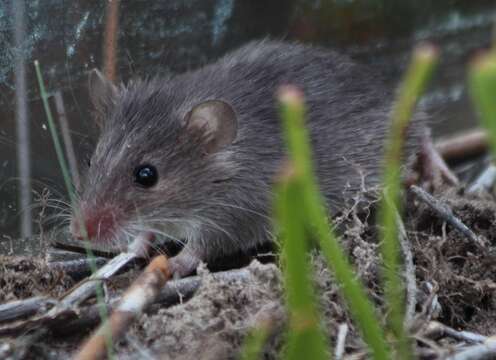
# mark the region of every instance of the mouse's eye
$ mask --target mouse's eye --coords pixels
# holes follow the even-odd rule
[[[158,171],[154,166],[146,164],[147,165],[141,165],[137,167],[134,171],[134,182],[146,188],[151,187],[157,183],[158,179]]]

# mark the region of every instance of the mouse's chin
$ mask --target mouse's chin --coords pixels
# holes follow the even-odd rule
[[[77,227],[75,228],[72,222],[69,231],[74,240],[85,241],[91,243],[100,248],[106,249],[114,251],[124,251],[132,240],[130,234],[126,232],[125,228],[117,226],[110,231],[103,232],[99,232],[96,234],[89,234],[83,230]]]

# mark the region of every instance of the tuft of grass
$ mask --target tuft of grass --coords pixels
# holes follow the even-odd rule
[[[74,204],[76,203],[76,197],[68,166],[65,157],[52,114],[49,102],[49,96],[46,90],[39,62],[35,59],[34,64],[42,101],[46,115],[49,129],[55,149],[59,164],[62,172],[64,183],[66,187],[75,216],[81,218],[78,209]],[[108,313],[104,302],[103,289],[99,285],[96,289],[96,295],[99,306],[99,316],[104,323],[108,317]],[[85,242],[85,249],[89,260],[90,269],[92,274],[97,271],[94,254],[89,246],[86,246],[87,242]],[[107,344],[107,355],[109,359],[114,359],[111,333],[107,332],[106,340]],[[82,226],[83,235],[86,240],[88,238],[85,227]]]
[[[373,359],[390,359],[390,352],[385,339],[384,333],[373,306],[367,296],[363,286],[354,271],[349,261],[336,238],[328,222],[328,213],[323,199],[320,193],[314,174],[308,132],[304,124],[305,110],[303,96],[296,88],[286,87],[279,93],[280,109],[280,114],[283,121],[284,133],[289,155],[294,167],[294,172],[298,174],[299,200],[287,205],[302,209],[297,213],[292,213],[293,218],[286,220],[290,223],[298,222],[298,215],[303,218],[308,231],[314,234],[326,259],[328,265],[333,272],[341,287],[344,298],[348,304],[352,316],[371,352]],[[298,254],[303,257],[306,254]]]
[[[401,269],[400,262],[398,232],[396,218],[398,210],[401,214],[401,203],[400,199],[401,185],[401,164],[403,156],[403,146],[408,126],[416,104],[431,75],[438,56],[435,48],[429,45],[424,45],[417,48],[414,52],[412,61],[406,73],[393,109],[390,133],[385,149],[383,188],[384,193],[379,210],[381,249],[384,263],[383,270],[385,297],[387,308],[387,329],[392,332],[395,339],[395,351],[405,359],[413,359],[413,354],[410,342],[404,328],[404,314],[405,306],[404,283],[400,275]]]
[[[469,87],[471,96],[479,115],[482,126],[487,130],[489,137],[489,144],[493,159],[493,163],[496,158],[496,53],[493,52],[485,54],[479,55],[469,67]]]

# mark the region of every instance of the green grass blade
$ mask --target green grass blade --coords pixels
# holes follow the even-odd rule
[[[46,91],[39,63],[36,59],[34,64],[42,101],[46,115],[49,129],[55,149],[58,160],[62,173],[64,182],[72,205],[76,203],[75,194],[73,184],[58,134],[56,128],[49,103],[49,97]],[[99,315],[103,323],[108,318],[108,314],[106,308],[102,289],[99,285],[96,289],[96,295],[99,306]],[[91,273],[95,273],[97,269],[95,262],[95,257],[91,250],[88,246],[85,246],[87,256],[90,260],[89,262]],[[106,337],[107,347],[107,355],[109,359],[113,359],[113,344],[110,332],[108,332]],[[80,217],[77,207],[73,206],[74,216]],[[82,227],[84,238],[87,239],[86,228]]]
[[[41,96],[48,123],[48,126],[55,149],[59,164],[62,172],[63,178],[65,185],[70,197],[72,197],[74,193],[73,185],[62,148],[57,132],[53,118],[48,100],[48,95],[45,88],[39,64],[37,60],[34,63]]]
[[[277,191],[276,202],[277,220],[282,241],[282,258],[288,309],[290,318],[289,325],[288,340],[285,359],[290,360],[297,360],[305,358],[312,359],[329,359],[328,348],[320,326],[311,269],[309,262],[308,243],[305,236],[305,217],[301,205],[301,177],[290,170],[281,177]]]
[[[487,130],[489,137],[489,143],[493,158],[493,162],[496,158],[496,53],[489,53],[484,55],[480,55],[471,65],[469,71],[469,80],[470,92],[474,103],[479,113],[481,125]]]
[[[282,90],[279,96],[281,117],[283,121],[286,140],[290,157],[294,163],[295,172],[301,175],[301,183],[302,199],[294,206],[303,207],[306,212],[306,219],[312,226],[328,265],[334,273],[337,280],[341,285],[343,295],[355,322],[369,348],[374,359],[390,359],[389,350],[381,326],[374,309],[366,294],[363,286],[357,277],[335,236],[328,222],[328,214],[323,200],[320,194],[314,175],[308,132],[304,125],[305,109],[303,101],[303,96],[297,89],[289,87]]]
[[[437,52],[433,47],[428,45],[417,48],[414,54],[413,59],[408,69],[393,109],[391,128],[389,138],[385,148],[384,195],[379,211],[379,219],[381,227],[381,236],[382,244],[381,248],[384,264],[385,298],[387,306],[388,322],[388,328],[395,336],[397,353],[406,359],[413,358],[413,354],[404,327],[404,285],[401,276],[398,233],[396,218],[397,211],[401,211],[400,195],[401,187],[401,165],[405,135],[416,104],[432,73],[437,57]]]
[[[257,360],[261,358],[263,348],[271,332],[272,324],[265,322],[261,322],[263,323],[258,324],[250,331],[245,340],[241,352],[240,360]]]

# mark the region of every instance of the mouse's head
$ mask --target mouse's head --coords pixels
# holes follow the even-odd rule
[[[83,238],[87,234],[88,239],[115,246],[125,246],[130,238],[144,231],[166,236],[177,241],[194,238],[202,221],[202,212],[223,192],[237,171],[231,160],[232,152],[229,147],[237,135],[237,121],[235,112],[228,103],[215,99],[192,99],[173,91],[166,81],[156,80],[130,83],[127,87],[116,87],[102,76],[98,71],[94,70],[90,76],[90,93],[97,111],[96,117],[100,130],[100,137],[90,161],[86,177],[81,189],[79,202],[71,223],[71,231],[76,238]]]

